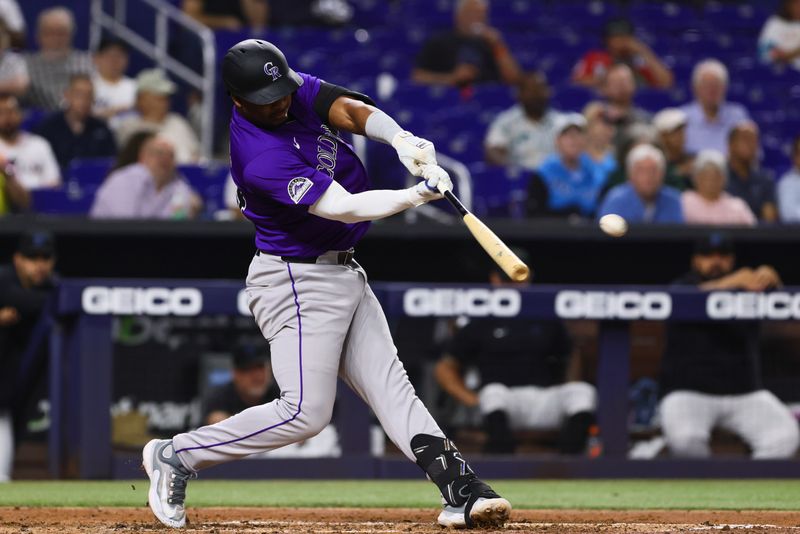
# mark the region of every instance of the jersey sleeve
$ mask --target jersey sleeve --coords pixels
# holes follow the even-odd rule
[[[266,195],[274,201],[286,205],[298,205],[308,207],[318,200],[328,188],[333,180],[329,175],[319,171],[304,161],[298,155],[287,152],[276,154],[274,149],[264,153],[249,163],[243,172],[243,179],[248,187]]]

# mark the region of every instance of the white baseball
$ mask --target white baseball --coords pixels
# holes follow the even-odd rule
[[[613,237],[621,237],[627,232],[628,226],[624,218],[616,214],[607,214],[600,218],[599,223],[600,228],[607,234]]]

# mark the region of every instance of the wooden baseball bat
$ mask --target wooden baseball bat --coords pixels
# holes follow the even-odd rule
[[[530,275],[530,269],[498,236],[464,206],[451,190],[444,190],[443,195],[458,212],[462,217],[465,224],[473,236],[488,254],[509,277],[513,281],[519,282],[527,280]]]

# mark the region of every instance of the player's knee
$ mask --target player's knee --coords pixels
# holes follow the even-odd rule
[[[507,411],[509,406],[509,399],[510,389],[505,385],[498,383],[490,383],[483,387],[479,393],[479,400],[481,413],[486,414],[498,411]]]
[[[795,453],[800,445],[800,428],[796,422],[792,419],[785,424],[778,426],[763,437],[762,443],[760,443],[754,447],[753,456],[758,459],[783,458],[792,457]]]
[[[596,410],[597,402],[597,394],[594,386],[585,382],[569,382],[562,386],[565,397],[565,404],[570,408],[569,413],[588,412],[592,412]]]
[[[710,455],[708,440],[709,442],[709,436],[690,428],[670,429],[664,428],[664,436],[670,451],[673,456],[684,457],[704,457]]]
[[[320,433],[331,421],[332,415],[333,402],[325,404],[313,403],[307,403],[304,402],[300,413],[297,418],[299,430],[302,435],[301,439],[308,439]]]

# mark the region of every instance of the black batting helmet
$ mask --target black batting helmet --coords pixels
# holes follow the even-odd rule
[[[249,39],[238,43],[228,50],[222,61],[222,78],[227,91],[232,95],[257,105],[270,104],[296,91],[303,83],[302,78],[290,68],[282,51],[267,40]]]

